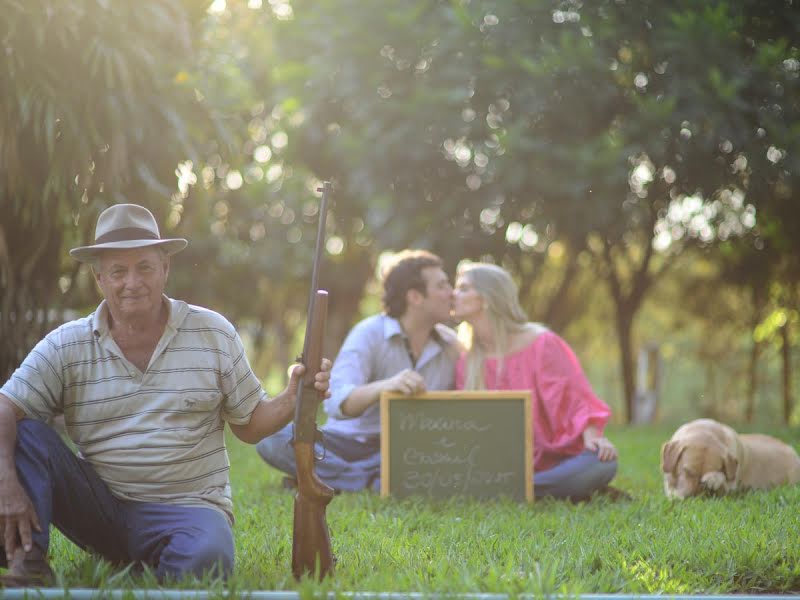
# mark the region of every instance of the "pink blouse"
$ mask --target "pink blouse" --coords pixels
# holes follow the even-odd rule
[[[594,425],[601,434],[611,415],[609,407],[595,395],[573,351],[565,341],[553,332],[545,331],[539,335],[526,347],[504,356],[502,373],[496,374],[496,358],[487,358],[484,363],[484,379],[487,390],[532,390],[534,446],[534,470],[544,471],[553,467],[564,459],[581,453],[584,449],[582,433],[590,425]],[[465,378],[465,354],[461,355],[456,366],[456,389],[463,389]]]

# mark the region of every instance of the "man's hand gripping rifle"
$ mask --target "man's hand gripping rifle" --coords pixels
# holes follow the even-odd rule
[[[332,185],[326,181],[321,189],[322,193],[319,211],[319,220],[309,299],[308,316],[301,362],[306,366],[306,371],[297,388],[293,443],[296,462],[297,492],[295,497],[292,554],[292,571],[295,578],[299,580],[302,575],[317,572],[320,579],[333,572],[335,559],[332,553],[330,537],[326,519],[326,508],[334,494],[334,490],[322,482],[315,473],[314,464],[316,459],[314,449],[318,433],[316,421],[317,410],[322,398],[314,386],[315,373],[319,370],[322,358],[322,349],[327,313],[328,291],[317,289],[318,269],[324,244],[328,194]]]

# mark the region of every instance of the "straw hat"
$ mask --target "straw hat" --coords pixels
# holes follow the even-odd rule
[[[101,213],[97,222],[95,234],[95,240],[93,245],[74,248],[69,251],[70,255],[77,260],[87,262],[104,250],[119,249],[126,249],[161,246],[169,256],[182,250],[188,245],[187,240],[182,238],[164,239],[160,237],[159,228],[153,215],[147,208],[134,204],[117,204],[108,208]]]

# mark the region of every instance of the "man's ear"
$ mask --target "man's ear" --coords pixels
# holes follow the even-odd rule
[[[672,473],[678,461],[683,448],[679,441],[668,441],[662,445],[661,454],[661,468],[664,473]]]
[[[418,289],[410,288],[406,293],[406,300],[407,306],[414,306],[420,304],[424,298],[424,296]]]

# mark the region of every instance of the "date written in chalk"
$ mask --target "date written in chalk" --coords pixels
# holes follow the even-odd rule
[[[439,488],[466,493],[471,489],[487,486],[503,485],[513,481],[515,473],[507,471],[501,472],[488,471],[477,468],[480,445],[476,445],[458,448],[456,444],[446,437],[442,437],[432,444],[438,448],[424,451],[414,448],[407,448],[402,455],[404,465],[420,467],[441,466],[441,469],[419,471],[411,470],[405,473],[402,484],[403,488],[410,491],[419,490],[432,491]]]
[[[466,493],[471,489],[508,484],[514,481],[515,472],[494,472],[475,470],[470,466],[466,471],[457,472],[437,470],[424,472],[410,471],[406,472],[401,485],[406,490],[412,491],[421,490],[431,493],[436,489],[446,489],[456,492]]]

